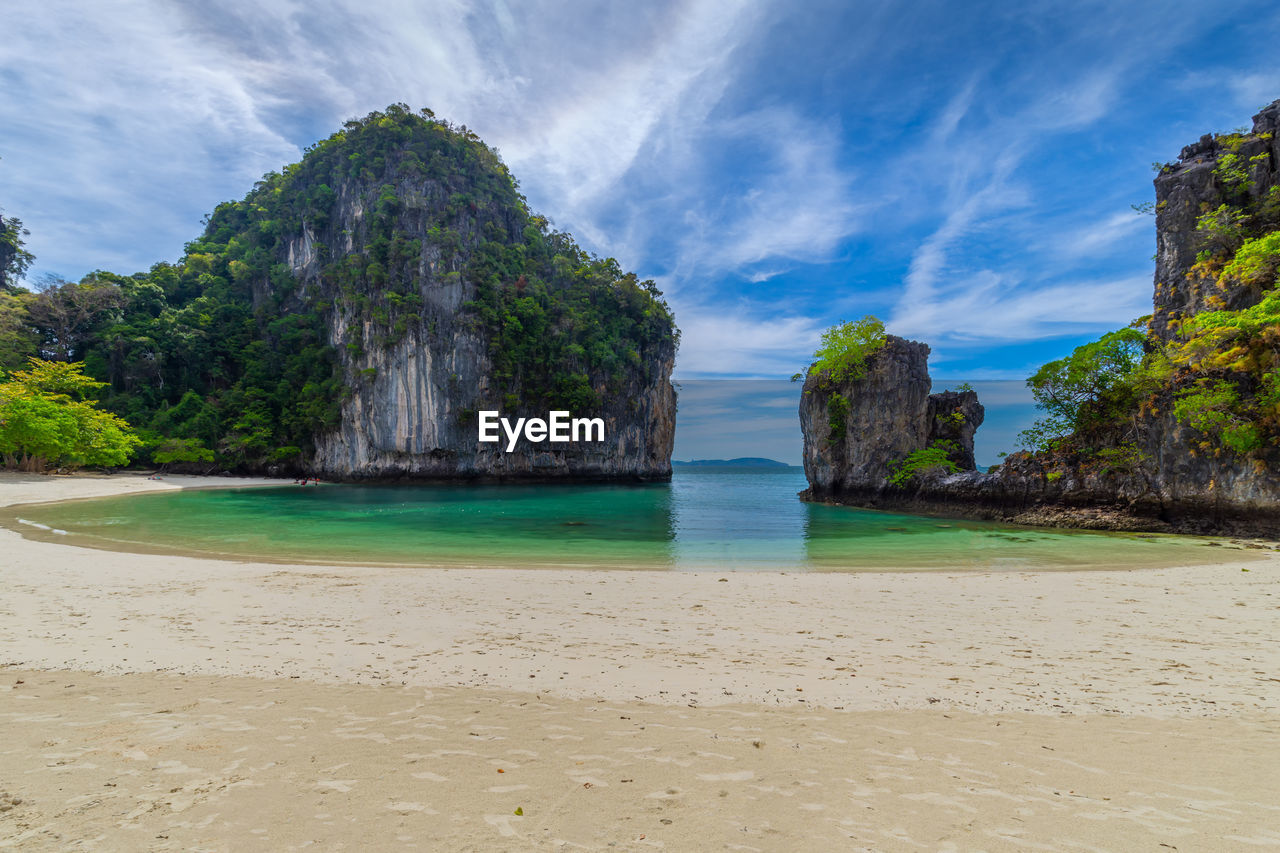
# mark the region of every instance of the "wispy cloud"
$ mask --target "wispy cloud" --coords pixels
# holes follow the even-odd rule
[[[955,280],[930,299],[894,315],[890,329],[899,334],[959,346],[969,346],[1077,335],[1095,330],[1118,327],[1143,314],[1150,313],[1151,282],[1148,276],[1099,281],[1068,281],[1033,288],[1011,275],[985,270],[966,278]]]
[[[1023,109],[983,125],[978,133],[965,132],[953,115],[972,99],[972,81],[953,98],[947,135],[931,137],[925,148],[934,159],[947,155],[949,171],[963,178],[949,181],[941,222],[914,250],[902,294],[889,319],[890,328],[898,334],[920,337],[951,348],[1078,334],[1115,321],[1118,312],[1131,312],[1136,303],[1149,299],[1150,284],[1111,277],[1065,280],[1079,259],[1096,255],[1142,226],[1134,213],[1113,215],[1100,222],[1070,226],[1063,223],[1064,216],[1034,205],[1031,185],[1036,176],[1024,174],[1024,166],[1048,135],[1074,132],[1103,118],[1114,101],[1126,63],[1116,63],[1089,71],[1048,91],[1040,91]],[[1019,264],[1011,265],[995,250],[1012,242],[1005,226],[1013,211],[1024,212],[1024,220],[1042,222],[1040,230],[1054,234],[1051,242],[1037,247],[1034,240],[1018,246]],[[1043,271],[1026,275],[1031,253],[1044,257]],[[1023,235],[1036,228],[1021,224]]]
[[[578,68],[575,89],[553,104],[541,123],[528,125],[522,136],[501,141],[504,152],[511,165],[527,171],[551,191],[566,212],[592,207],[615,187],[647,145],[662,142],[653,137],[670,133],[683,122],[695,128],[719,98],[730,77],[726,64],[740,39],[752,29],[760,10],[743,0],[728,3],[695,0],[673,10],[659,29],[644,40],[645,49],[607,62],[593,56],[592,67]],[[545,73],[556,73],[557,57],[550,55]]]
[[[1127,203],[1148,196],[1145,162],[1168,156],[1203,131],[1243,123],[1244,115],[1280,94],[1268,39],[1280,31],[1280,11],[1249,1],[1214,7],[1174,0],[1154,29],[1148,13],[1094,4],[1088,14],[1040,3],[1015,9],[978,1],[956,15],[951,4],[829,4],[696,0],[619,4],[601,0],[314,0],[231,0],[213,5],[144,0],[12,0],[5,9],[15,31],[0,41],[0,206],[27,222],[40,271],[77,276],[97,266],[128,272],[177,256],[216,202],[243,195],[261,174],[298,158],[302,148],[352,118],[399,100],[467,125],[501,151],[533,205],[594,250],[663,281],[685,333],[678,369],[685,376],[715,374],[785,376],[801,368],[825,325],[874,310],[895,332],[928,339],[939,359],[1032,358],[1029,342],[1096,333],[1145,312],[1150,290],[1142,232],[1151,220],[1129,215]],[[1251,35],[1207,66],[1199,59],[1206,40]]]
[[[677,374],[681,378],[695,378],[720,375],[725,376],[772,378],[787,377],[804,369],[807,363],[805,356],[816,347],[822,328],[821,322],[805,316],[762,316],[745,308],[706,303],[689,302],[675,297],[673,304],[682,332]]]
[[[694,206],[684,217],[689,232],[681,242],[676,265],[677,274],[685,277],[730,272],[758,282],[778,274],[791,262],[825,261],[858,226],[859,215],[871,202],[857,197],[854,175],[836,161],[840,146],[837,134],[785,109],[751,113],[713,128],[721,142],[747,147],[757,157],[752,164],[753,178],[742,190],[720,198],[717,204]]]
[[[441,115],[470,126],[501,151],[538,205],[600,250],[615,248],[596,217],[643,151],[680,145],[670,137],[681,127],[698,128],[732,77],[728,63],[739,42],[749,36],[767,5],[693,0],[643,7],[585,4],[475,4],[326,0],[303,7],[289,0],[228,3],[202,10],[153,0],[89,5],[25,0],[9,13],[25,22],[21,39],[6,39],[0,49],[0,108],[6,127],[0,183],[8,208],[28,221],[39,265],[77,275],[94,266],[142,267],[175,253],[197,230],[199,217],[218,201],[242,195],[261,174],[298,158],[301,146],[336,128],[340,121],[398,100],[433,108]],[[96,215],[75,216],[88,205]]]
[[[1061,259],[1067,260],[1084,257],[1096,257],[1144,230],[1149,231],[1154,230],[1154,219],[1129,210],[1114,213],[1100,220],[1053,235],[1053,239],[1036,247],[1040,251],[1056,255]]]

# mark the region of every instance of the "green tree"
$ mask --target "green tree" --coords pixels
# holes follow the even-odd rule
[[[27,359],[37,354],[39,345],[39,337],[30,324],[29,305],[35,296],[21,287],[12,292],[0,290],[0,371],[20,368],[27,363]]]
[[[864,374],[866,359],[885,345],[886,339],[884,323],[870,314],[858,320],[843,322],[822,332],[820,345],[814,354],[814,363],[809,370],[819,374],[826,372],[832,382],[838,382],[860,378]]]
[[[1020,436],[1024,442],[1036,449],[1049,449],[1060,439],[1070,434],[1104,426],[1128,415],[1135,406],[1133,378],[1143,360],[1145,336],[1138,329],[1126,328],[1102,336],[1099,340],[1078,347],[1067,357],[1047,363],[1026,381],[1038,406],[1046,415]]]
[[[0,216],[0,290],[11,292],[20,289],[18,282],[25,274],[30,265],[34,260],[34,256],[25,249],[24,237],[30,235],[18,218]]]
[[[178,463],[211,463],[215,460],[214,452],[203,445],[199,439],[188,439],[172,438],[161,441],[152,452],[152,460],[162,466]]]
[[[926,447],[913,451],[904,459],[892,464],[894,469],[888,480],[891,485],[902,487],[916,479],[941,474],[957,473],[960,469],[950,458],[951,454],[958,451],[958,445],[953,441],[943,439],[934,442]]]
[[[1233,451],[1243,454],[1263,446],[1263,434],[1254,415],[1243,404],[1237,387],[1229,381],[1200,379],[1194,387],[1182,390],[1174,404],[1175,415],[1179,421],[1185,423]]]
[[[23,226],[21,220],[13,217],[5,218],[0,208],[0,291],[13,293],[22,289],[17,282],[25,275],[35,257],[25,249],[24,238],[30,234]]]
[[[78,284],[53,276],[43,278],[37,285],[37,296],[28,306],[31,325],[42,335],[41,351],[46,358],[70,362],[78,357],[83,357],[85,349],[101,326],[114,316],[124,301],[120,288],[114,281],[91,274]]]
[[[104,385],[83,373],[83,364],[43,361],[32,358],[28,370],[14,372],[0,387],[0,449],[7,466],[36,471],[52,466],[71,467],[91,466],[114,467],[126,464],[140,441],[126,421],[97,407],[92,399]]]

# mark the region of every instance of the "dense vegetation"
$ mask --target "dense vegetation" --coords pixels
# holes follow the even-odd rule
[[[92,399],[104,385],[83,374],[81,364],[32,360],[28,369],[13,372],[0,386],[0,450],[7,467],[40,472],[48,467],[75,468],[85,466],[112,467],[125,465],[140,440],[123,420],[96,407]]]
[[[1193,285],[1210,294],[1210,309],[1174,322],[1170,336],[1157,336],[1146,330],[1147,318],[1077,349],[1068,357],[1045,365],[1027,381],[1046,416],[1022,437],[1033,449],[1066,451],[1097,459],[1103,470],[1129,470],[1144,462],[1138,435],[1149,418],[1170,407],[1177,421],[1199,434],[1198,451],[1216,455],[1257,453],[1280,446],[1280,211],[1280,186],[1263,193],[1254,192],[1252,176],[1270,155],[1265,153],[1245,160],[1238,152],[1249,134],[1235,133],[1217,137],[1221,152],[1214,169],[1214,182],[1224,201],[1212,210],[1206,205],[1196,224],[1200,250],[1189,274]],[[1253,294],[1257,304],[1238,310],[1226,309],[1226,294]]]
[[[614,260],[594,258],[531,212],[498,155],[466,129],[396,105],[357,120],[310,148],[301,162],[265,176],[242,201],[219,204],[181,259],[128,277],[99,271],[78,282],[44,280],[34,294],[12,288],[0,295],[0,368],[17,368],[31,355],[62,362],[83,361],[87,373],[103,383],[102,404],[141,429],[144,461],[199,463],[242,469],[305,466],[320,433],[336,425],[343,400],[373,372],[351,369],[367,350],[392,346],[411,333],[424,345],[455,323],[477,331],[487,340],[498,395],[493,404],[586,409],[621,387],[654,347],[674,348],[677,334],[670,313],[653,283],[622,272]],[[459,286],[469,297],[462,309],[431,304],[432,290]],[[346,330],[341,341],[329,340],[334,326]]]

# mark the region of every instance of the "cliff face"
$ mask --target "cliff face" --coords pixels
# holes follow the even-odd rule
[[[834,383],[827,374],[809,371],[799,407],[804,444],[803,465],[814,496],[873,498],[889,490],[887,479],[905,457],[941,439],[955,443],[950,459],[963,469],[973,469],[973,436],[985,413],[973,391],[930,394],[931,380],[927,369],[928,345],[888,335],[884,346],[868,357],[862,377]]]
[[[857,443],[824,443],[821,399],[815,386],[800,405],[810,497],[857,504],[1001,519],[1025,523],[1101,528],[1246,533],[1275,537],[1280,529],[1280,448],[1270,444],[1248,452],[1234,452],[1212,443],[1207,435],[1175,417],[1174,402],[1182,392],[1228,378],[1249,392],[1251,379],[1228,368],[1174,370],[1164,389],[1147,398],[1114,434],[1091,435],[1086,448],[1014,454],[992,472],[925,473],[903,488],[887,484],[888,463],[921,444],[922,395],[928,386],[924,362],[929,348],[896,340],[884,350],[885,364],[878,364],[862,382],[843,391],[852,401],[860,396],[866,402],[850,409],[847,430],[859,436]],[[1197,255],[1212,247],[1213,229],[1201,227],[1207,214],[1231,225],[1233,212],[1255,210],[1270,202],[1280,181],[1280,104],[1278,100],[1255,117],[1252,133],[1204,138],[1183,150],[1177,163],[1166,166],[1155,181],[1158,247],[1150,346],[1178,345],[1181,320],[1205,311],[1241,310],[1258,304],[1276,283],[1263,278],[1243,281],[1223,274],[1223,265],[1197,263]],[[972,448],[972,430],[982,419],[966,415],[961,445]],[[950,420],[929,413],[935,437]],[[929,404],[943,410],[944,395],[934,395]]]
[[[321,312],[348,387],[337,425],[318,432],[309,471],[331,478],[568,478],[652,480],[670,478],[676,396],[670,381],[677,335],[658,293],[608,262],[591,258],[528,211],[498,158],[467,132],[393,111],[390,118],[353,127],[322,144],[279,182],[294,201],[271,253],[290,273],[283,290],[278,275],[253,279],[254,307]],[[550,409],[605,421],[605,441],[566,443],[519,441],[515,448],[479,441],[477,412],[497,409],[505,418],[546,417]]]
[[[375,371],[372,378],[361,383],[343,406],[340,427],[319,437],[313,469],[330,477],[346,479],[369,478],[623,479],[658,480],[671,477],[670,458],[674,439],[675,393],[668,379],[674,363],[671,354],[653,366],[658,383],[639,376],[631,378],[623,392],[596,409],[572,414],[582,417],[601,417],[605,423],[605,441],[555,444],[520,441],[513,452],[506,452],[506,438],[498,443],[479,443],[476,411],[496,405],[484,338],[462,328],[444,338],[424,341],[419,328],[391,347],[372,350],[346,360],[349,372]],[[503,412],[505,417],[529,416],[546,417],[546,411],[528,412],[521,408]],[[346,338],[346,329],[339,322],[331,329],[336,344]]]
[[[1280,100],[1255,115],[1250,135],[1206,136],[1182,149],[1178,161],[1165,167],[1155,180],[1157,245],[1152,331],[1165,340],[1173,336],[1171,325],[1181,318],[1207,310],[1244,308],[1257,303],[1263,294],[1257,285],[1237,282],[1218,282],[1212,274],[1194,269],[1198,253],[1205,248],[1203,236],[1197,232],[1197,220],[1227,204],[1253,206],[1268,195],[1272,187],[1280,185]],[[1239,170],[1234,179],[1222,166],[1227,156],[1234,158],[1230,168]]]

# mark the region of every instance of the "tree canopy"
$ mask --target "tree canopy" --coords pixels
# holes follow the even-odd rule
[[[810,369],[816,373],[827,373],[831,381],[837,382],[859,378],[863,375],[867,358],[886,344],[885,325],[871,314],[857,320],[843,322],[824,331],[821,337],[821,342],[814,354],[814,363]]]
[[[106,385],[84,374],[82,363],[50,362],[32,358],[27,369],[13,372],[0,386],[0,452],[5,458],[7,466],[37,471],[49,467],[114,467],[126,465],[141,440],[124,420],[97,407],[92,398]]]

